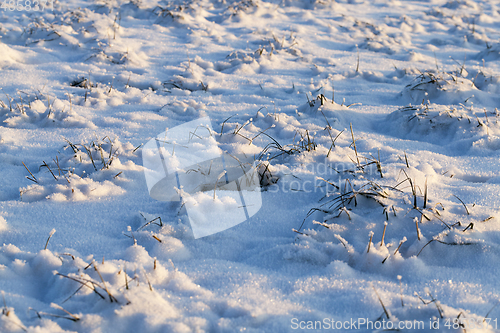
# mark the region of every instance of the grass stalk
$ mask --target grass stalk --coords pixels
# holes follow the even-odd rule
[[[390,314],[386,308],[377,291],[373,285],[372,286],[373,290],[374,290],[377,297],[383,309],[387,319],[391,318],[390,317]]]
[[[420,233],[420,231],[418,223],[419,223],[418,218],[415,217],[414,219],[416,227],[417,237],[419,241],[421,240]]]
[[[44,160],[43,162],[44,164],[42,166],[46,167],[52,175],[55,180],[58,181],[58,180],[48,165]]]
[[[483,320],[484,323],[491,312],[492,312],[494,308],[498,306],[500,303],[500,301],[498,301],[487,313],[484,317]]]
[[[51,232],[50,232],[44,248],[44,250],[46,250],[49,242],[52,236],[53,236],[56,231],[56,229],[52,229]]]
[[[428,188],[427,183],[428,185],[428,181],[427,176],[425,182],[424,197],[424,201],[423,208],[425,209],[427,205],[428,192]]]
[[[216,198],[216,191],[217,185],[220,179],[226,174],[226,170],[224,170],[224,171],[220,173],[215,183],[214,189],[213,200],[217,199]]]
[[[31,176],[33,178],[30,178],[26,176],[27,179],[31,180],[36,183],[38,183],[38,180],[36,178],[31,172],[28,168],[24,163],[23,161],[22,163]]]
[[[369,236],[370,237],[369,240],[367,251],[367,253],[369,253],[373,237],[374,234],[373,231],[370,231]]]
[[[56,273],[56,275],[62,276],[62,277],[70,279],[81,284],[81,286],[77,291],[79,290],[84,286],[92,290],[99,296],[103,299],[105,299],[105,297],[100,293],[96,290],[95,286],[96,284],[92,281],[82,280],[65,275],[60,273]],[[90,287],[87,283],[90,283],[91,285]]]
[[[350,123],[350,129],[352,138],[353,146],[355,151],[357,163],[358,166],[360,166],[359,158],[358,156],[356,144],[354,137],[352,126],[352,123]]]
[[[399,280],[400,288],[400,292],[401,306],[404,307],[403,294],[402,280],[402,276],[400,275],[398,275],[397,278]]]
[[[357,52],[357,60],[356,73],[360,72],[359,71],[360,55],[359,49],[357,44],[356,46]]]
[[[394,253],[394,255],[396,255],[400,249],[403,243],[406,242],[407,238],[405,237],[403,237],[403,238],[400,242],[398,247],[397,248]]]
[[[461,202],[464,207],[466,211],[467,215],[470,215],[470,213],[466,205],[465,204],[458,196],[454,195],[453,196],[455,197]]]
[[[92,262],[95,271],[96,271],[100,278],[103,284],[105,290],[109,297],[111,303],[114,302],[119,303],[117,299],[112,295],[108,289],[104,280],[95,263],[95,261]]]
[[[380,246],[381,248],[384,244],[384,242],[386,230],[388,223],[386,220],[384,223],[384,227],[382,236],[380,244]]]
[[[125,282],[126,290],[129,290],[128,278],[127,276],[126,269],[126,265],[124,268],[124,272]]]
[[[74,321],[76,321],[75,322],[80,320],[81,319],[77,316],[71,313],[58,304],[53,303],[52,302],[51,307],[61,310],[70,316],[72,318],[66,318]]]

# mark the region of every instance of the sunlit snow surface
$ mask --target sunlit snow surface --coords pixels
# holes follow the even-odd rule
[[[439,0],[415,1],[252,0],[248,1],[42,1],[46,8],[22,0],[23,6],[1,0],[0,19],[0,262],[0,288],[3,292],[0,332],[264,332],[327,331],[340,322],[344,331],[368,332],[393,328],[412,333],[419,322],[421,329],[445,332],[498,332],[500,309],[499,269],[500,259],[500,104],[500,1]],[[256,164],[263,206],[244,208],[253,214],[246,221],[219,233],[195,239],[188,212],[190,204],[200,217],[217,216],[203,207],[242,207],[211,184],[203,184],[190,201],[159,201],[150,196],[143,166],[143,147],[160,133],[205,116],[211,120],[216,149]]]

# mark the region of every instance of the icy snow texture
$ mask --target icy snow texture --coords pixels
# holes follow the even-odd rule
[[[498,332],[499,268],[500,147],[499,102],[500,82],[499,1],[439,0],[420,1],[306,0],[94,1],[66,0],[39,11],[0,9],[0,173],[0,288],[6,294],[0,319],[1,332],[282,332],[293,331],[293,323],[364,318],[374,322],[387,319],[381,301],[394,325],[420,319],[427,326],[442,315],[439,331],[448,332],[446,322],[459,318],[468,332]],[[185,206],[191,203],[156,202],[149,195],[142,162],[142,146],[161,132],[201,117],[210,117],[219,149],[258,162],[263,207],[252,218],[232,228],[201,239],[194,239]],[[205,189],[193,195],[213,202],[213,193]],[[216,196],[223,210],[234,204],[230,199]],[[490,327],[473,329],[488,315]],[[365,326],[357,331],[374,331]]]

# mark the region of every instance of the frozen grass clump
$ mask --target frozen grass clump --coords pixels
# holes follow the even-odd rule
[[[124,171],[128,170],[135,171],[141,169],[131,161],[121,162],[119,157],[127,159],[133,156],[136,151],[131,144],[123,144],[117,139],[112,140],[107,136],[102,139],[93,141],[87,144],[73,144],[68,139],[64,151],[54,158],[42,161],[37,171],[32,172],[25,164],[26,171],[30,174],[26,177],[34,183],[20,189],[22,201],[36,201],[46,199],[61,201],[71,200],[76,201],[88,200],[93,198],[97,199],[106,196],[122,194],[126,192],[118,185],[126,179]]]
[[[0,99],[0,121],[8,127],[17,128],[58,127],[66,127],[95,128],[96,126],[88,119],[77,113],[73,108],[71,97],[68,94],[68,100],[62,100],[40,91],[36,91],[29,93],[18,91],[16,96],[11,96],[4,92],[5,100]]]
[[[492,45],[487,45],[486,49],[476,54],[475,59],[476,59],[480,61],[486,60],[484,61],[495,61],[500,60],[500,43],[496,43]]]
[[[351,126],[351,169],[336,169],[338,180],[321,179],[330,189],[320,200],[318,206],[310,209],[298,230],[293,229],[298,235],[296,241],[284,254],[286,259],[317,265],[325,265],[329,261],[340,260],[359,271],[391,275],[403,269],[416,269],[424,263],[443,264],[442,258],[435,255],[436,251],[450,250],[450,256],[460,256],[473,250],[479,239],[486,237],[483,230],[473,227],[489,228],[484,223],[495,218],[495,210],[481,211],[468,205],[455,194],[441,196],[429,189],[442,181],[442,176],[427,168],[413,167],[405,152],[396,163],[387,161],[387,166],[379,156],[365,155],[357,145],[358,141]],[[441,106],[422,105],[417,107],[409,106],[397,111],[397,115],[403,115],[406,122],[429,122],[437,124],[433,129],[438,132],[444,130],[446,125],[451,127],[463,120],[472,129],[486,126],[477,116],[475,125],[467,120],[465,106],[462,114],[455,110],[442,113],[437,111]],[[394,117],[395,112],[388,117],[388,123],[395,127]],[[337,146],[331,153],[335,154],[338,150]],[[407,116],[404,112],[414,112]],[[460,246],[460,251],[453,251]],[[425,134],[418,133],[419,138]],[[403,132],[410,131],[406,127]]]
[[[387,120],[392,124],[393,132],[399,136],[437,143],[448,144],[456,140],[460,141],[466,139],[475,138],[479,138],[483,136],[498,135],[500,127],[498,121],[500,116],[498,110],[476,110],[472,105],[466,106],[462,104],[456,107],[452,106],[446,106],[427,102],[426,104],[414,105],[409,105],[398,109],[387,116]]]
[[[455,72],[429,71],[421,73],[413,79],[413,81],[406,86],[401,93],[401,96],[413,103],[425,103],[430,100],[436,103],[445,104],[457,104],[464,103],[474,96],[474,94],[478,95],[478,90],[472,81],[467,79],[464,71]]]

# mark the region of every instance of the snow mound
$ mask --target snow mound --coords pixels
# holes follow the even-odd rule
[[[8,102],[0,101],[0,119],[6,126],[15,128],[52,127],[69,127],[92,128],[97,128],[92,122],[74,110],[71,101],[63,101],[56,98],[51,99],[47,94],[46,101],[42,101],[39,96],[33,97],[29,95],[23,99],[20,92],[18,98],[14,99],[7,94]]]
[[[428,104],[410,105],[402,107],[388,115],[386,119],[387,127],[394,135],[415,140],[430,142],[443,145],[460,142],[464,144],[466,140],[471,140],[469,144],[487,137],[489,141],[494,140],[500,133],[500,125],[498,122],[500,115],[497,109],[490,111],[485,110],[480,111],[476,111],[472,105],[468,107],[461,105],[457,107],[447,106],[431,103]]]

